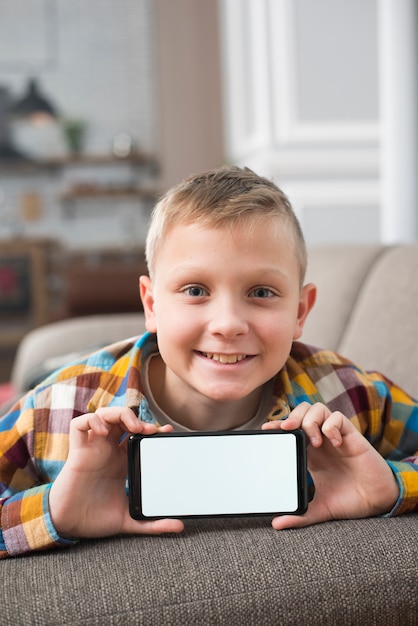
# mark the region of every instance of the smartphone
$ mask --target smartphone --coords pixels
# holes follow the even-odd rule
[[[296,514],[303,514],[307,508],[307,486],[306,443],[303,431],[256,431],[201,432],[185,433],[159,433],[151,435],[131,435],[128,442],[128,478],[130,515],[136,519],[186,518]]]

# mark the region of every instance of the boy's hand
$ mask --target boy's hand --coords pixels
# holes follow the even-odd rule
[[[305,514],[301,516],[286,515],[274,518],[272,522],[273,527],[278,530],[293,527],[300,527],[334,519],[341,519],[370,517],[389,512],[394,506],[399,495],[399,487],[391,469],[383,458],[345,416],[339,412],[332,413],[327,407],[319,403],[313,405],[304,402],[294,409],[288,418],[283,421],[269,422],[263,425],[263,429],[277,429],[288,430],[302,428],[307,436],[308,442],[308,467],[315,485],[315,495]]]
[[[96,413],[83,415],[72,420],[70,428],[69,451],[67,461],[51,488],[49,502],[51,517],[57,532],[63,537],[103,537],[123,533],[159,534],[169,532],[182,532],[184,524],[179,520],[137,521],[130,517],[126,489],[127,461],[127,438],[120,444],[121,438],[126,432],[152,434],[158,430],[165,432],[173,429],[169,426],[159,429],[155,426],[140,421],[129,408],[110,407],[98,409]]]

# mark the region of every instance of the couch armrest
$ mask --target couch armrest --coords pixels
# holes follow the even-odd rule
[[[17,609],[21,624],[111,624],[254,625],[339,625],[367,624],[415,626],[418,608],[416,565],[418,558],[418,515],[396,518],[381,518],[330,522],[307,528],[277,532],[271,528],[269,519],[261,518],[188,521],[183,535],[125,537],[83,542],[73,548],[4,561],[2,565],[2,621],[9,624],[16,623]]]
[[[38,378],[39,373],[50,370],[46,362],[57,357],[61,358],[61,364],[56,360],[52,368],[58,367],[67,363],[78,355],[129,337],[142,334],[145,329],[144,315],[140,313],[98,315],[74,318],[60,321],[38,328],[28,333],[21,342],[18,348],[11,375],[11,381],[17,394],[21,394],[31,388],[31,383]]]

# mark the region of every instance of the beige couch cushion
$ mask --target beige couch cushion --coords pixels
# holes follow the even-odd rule
[[[378,258],[361,289],[351,317],[338,348],[341,353],[368,369],[376,369],[384,373],[414,396],[418,398],[418,246],[400,246],[386,249],[384,254]]]
[[[354,306],[359,291],[371,267],[382,252],[382,246],[325,246],[310,248],[308,256],[308,268],[306,282],[312,282],[316,284],[318,289],[317,301],[305,325],[302,341],[320,347],[332,350],[337,350]]]

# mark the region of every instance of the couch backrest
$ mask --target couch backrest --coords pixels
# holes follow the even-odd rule
[[[383,252],[382,246],[324,246],[312,248],[308,251],[308,266],[306,282],[314,282],[317,286],[318,290],[316,303],[306,323],[302,340],[308,343],[332,350],[338,350],[339,346],[356,303],[359,292],[369,272],[375,261]]]
[[[365,368],[382,372],[414,396],[418,398],[418,245],[387,247],[377,246],[311,249],[308,279],[318,284],[319,292],[317,305],[312,312],[303,337],[303,341],[335,350]]]

